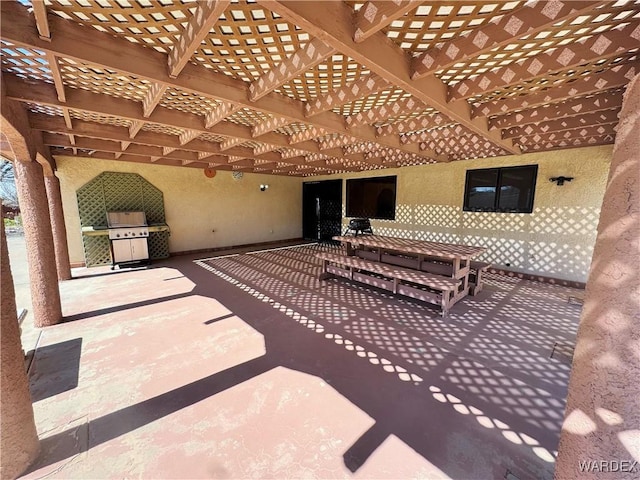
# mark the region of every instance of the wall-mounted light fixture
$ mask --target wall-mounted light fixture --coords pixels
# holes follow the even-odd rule
[[[261,184],[259,188],[260,188],[260,191],[266,191],[269,187],[269,185],[267,184]]]
[[[549,181],[554,182],[559,186],[565,185],[564,184],[564,182],[569,182],[571,181],[575,178],[573,177],[557,176],[559,177],[553,177],[549,178]]]

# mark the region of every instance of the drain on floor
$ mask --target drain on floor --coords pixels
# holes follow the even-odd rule
[[[569,365],[571,365],[575,349],[575,345],[571,343],[567,342],[554,342],[550,357],[551,358],[558,360]]]

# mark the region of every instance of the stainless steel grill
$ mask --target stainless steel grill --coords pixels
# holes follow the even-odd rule
[[[130,264],[143,262],[149,260],[148,243],[149,230],[146,221],[145,212],[126,211],[124,212],[107,212],[107,224],[109,228],[108,233],[110,242],[112,262],[112,270],[117,265]]]

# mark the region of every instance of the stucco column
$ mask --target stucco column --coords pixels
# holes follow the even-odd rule
[[[71,279],[71,273],[69,256],[61,193],[59,179],[54,175],[47,175],[45,178],[45,183],[50,215],[50,219],[52,228],[56,265],[58,280],[67,280]]]
[[[24,230],[29,270],[30,286],[35,326],[42,327],[56,324],[61,320],[62,316],[51,225],[42,167],[35,161],[25,162],[17,160],[14,164],[17,189]]]
[[[640,475],[640,268],[640,133],[640,76],[636,76],[627,88],[620,117],[607,188],[605,192],[591,268],[585,294],[584,306],[579,327],[556,469],[556,478],[560,480],[594,478],[638,479]]]
[[[36,457],[39,450],[39,445],[26,373],[16,309],[15,293],[7,249],[4,222],[0,220],[0,297],[1,301],[0,318],[0,376],[1,380],[0,399],[0,434],[0,478],[14,478],[21,474]]]

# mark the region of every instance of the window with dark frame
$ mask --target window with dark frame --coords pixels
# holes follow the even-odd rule
[[[463,210],[470,211],[517,213],[532,213],[533,207],[535,188],[538,166],[534,165],[523,166],[467,170]]]
[[[355,179],[348,179],[346,182],[346,217],[359,217],[376,219],[395,220],[396,206],[396,198],[397,176],[359,178]]]

